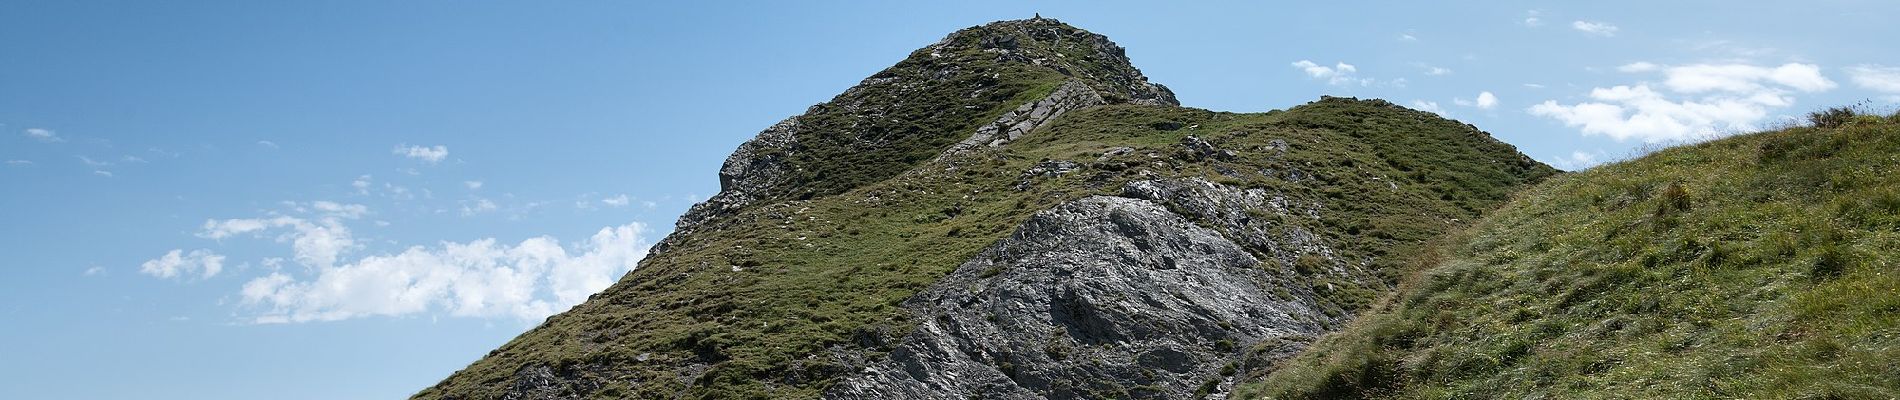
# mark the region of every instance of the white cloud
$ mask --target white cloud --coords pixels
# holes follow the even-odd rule
[[[260,231],[278,224],[266,219],[229,219],[225,220],[206,220],[197,236],[210,239],[221,239],[235,235]],[[279,217],[286,220],[280,224],[287,225],[295,218],[285,217]]]
[[[110,178],[115,176],[112,172],[103,170],[93,170],[93,174],[98,176]]]
[[[201,278],[209,278],[215,276],[222,270],[225,257],[204,249],[199,249],[186,253],[179,249],[175,249],[158,258],[141,263],[140,272],[149,275],[165,279],[177,278],[184,275],[201,274]],[[93,274],[92,270],[88,270],[87,275]]]
[[[572,248],[562,246],[556,239],[545,236],[530,238],[510,247],[491,238],[462,243],[445,242],[434,248],[415,246],[397,254],[367,257],[350,264],[322,269],[304,280],[279,271],[250,281],[240,291],[245,304],[266,310],[254,320],[261,323],[328,321],[370,316],[398,316],[434,312],[467,317],[512,317],[527,321],[538,320],[571,307],[610,285],[646,254],[647,247],[641,223],[601,229],[586,241]]]
[[[1656,64],[1648,62],[1633,62],[1635,63],[1626,64],[1618,67],[1617,70],[1621,72],[1630,73],[1648,72],[1657,70],[1661,67]]]
[[[1402,41],[1411,42],[1419,40],[1417,37],[1409,33],[1400,33],[1398,36],[1398,40]]]
[[[147,163],[147,161],[143,158],[131,155],[127,155],[122,157],[120,161],[126,163],[131,163],[135,164],[142,163]]]
[[[440,162],[447,157],[449,153],[446,146],[440,145],[427,147],[423,146],[407,145],[398,145],[394,150],[394,154],[400,155],[406,157],[425,161],[432,164]]]
[[[28,128],[23,131],[23,135],[41,142],[49,143],[64,142],[64,138],[59,137],[55,131],[39,128]]]
[[[1586,135],[1605,135],[1617,140],[1639,139],[1648,142],[1691,140],[1758,129],[1757,124],[1769,116],[1770,109],[1794,105],[1793,92],[1819,92],[1834,88],[1836,84],[1820,74],[1819,66],[1791,63],[1774,68],[1741,64],[1703,64],[1668,67],[1652,65],[1618,69],[1636,72],[1662,72],[1665,78],[1662,87],[1672,93],[1661,92],[1645,82],[1590,90],[1588,101],[1567,105],[1550,100],[1526,109],[1530,114],[1555,119],[1569,126],[1579,128]]]
[[[91,266],[83,271],[82,276],[100,276],[105,275],[106,271],[103,267],[99,266]]]
[[[1299,69],[1314,79],[1323,79],[1332,85],[1358,84],[1362,86],[1368,86],[1373,83],[1373,79],[1361,79],[1356,76],[1357,70],[1356,66],[1342,62],[1338,62],[1333,66],[1325,66],[1317,64],[1309,60],[1301,60],[1290,64],[1294,67]]]
[[[1900,93],[1900,67],[1889,67],[1877,65],[1864,64],[1846,68],[1852,81],[1862,88],[1891,94]]]
[[[328,216],[356,219],[368,213],[367,206],[360,204],[345,204],[328,201],[316,201],[311,203],[311,208],[321,212]]]
[[[371,183],[372,177],[371,175],[362,175],[351,182],[351,186],[356,189],[358,194],[368,194],[368,189]]]
[[[623,207],[629,205],[631,200],[626,194],[621,194],[616,196],[608,197],[601,199],[601,203],[614,207]]]
[[[1541,18],[1543,12],[1536,10],[1531,10],[1526,12],[1526,16],[1521,20],[1521,24],[1528,27],[1536,27],[1541,26],[1545,23]]]
[[[279,149],[280,147],[279,145],[271,141],[265,140],[260,140],[255,143],[259,146],[271,149]]]
[[[34,162],[27,160],[8,160],[4,163],[11,166],[30,166],[34,164]]]
[[[468,189],[473,190],[480,189],[485,183],[481,181],[463,181],[464,184]]]
[[[1588,153],[1580,151],[1574,151],[1566,157],[1555,160],[1552,164],[1563,170],[1574,171],[1585,169],[1601,164],[1597,153]]]
[[[500,208],[498,205],[490,200],[486,199],[476,199],[472,201],[462,201],[461,215],[466,216],[471,216],[482,213],[494,211]]]
[[[1692,51],[1718,54],[1728,57],[1738,58],[1743,60],[1760,58],[1772,55],[1779,52],[1779,49],[1741,44],[1733,41],[1717,39],[1719,40],[1709,40],[1689,42],[1686,47]]]
[[[1714,91],[1722,91],[1740,93],[1757,93],[1769,90],[1764,84],[1774,84],[1806,92],[1824,91],[1837,87],[1835,83],[1821,75],[1819,66],[1811,64],[1790,63],[1772,68],[1742,64],[1703,64],[1669,67],[1664,70],[1667,77],[1665,84],[1672,90],[1685,93],[1698,93]]]
[[[1533,115],[1557,119],[1568,126],[1580,128],[1585,135],[1602,134],[1620,141],[1634,138],[1652,142],[1688,139],[1696,135],[1714,134],[1718,129],[1739,130],[1751,129],[1752,124],[1767,115],[1763,105],[1743,99],[1725,98],[1710,101],[1672,100],[1644,85],[1593,89],[1589,96],[1593,101],[1564,106],[1548,100],[1527,110]]]
[[[1594,35],[1606,37],[1613,37],[1619,29],[1617,26],[1601,22],[1576,20],[1572,24],[1572,28],[1579,31]]]
[[[1438,76],[1447,75],[1452,73],[1452,70],[1446,68],[1434,66],[1426,66],[1426,75]]]
[[[1547,86],[1541,84],[1535,83],[1525,83],[1521,85],[1526,88],[1535,89],[1542,89]]]
[[[385,196],[400,200],[410,200],[416,197],[407,187],[396,185],[389,183],[384,183],[384,190],[387,192]]]
[[[1453,103],[1460,106],[1470,107],[1474,107],[1482,109],[1490,109],[1495,107],[1498,101],[1496,96],[1490,92],[1486,91],[1482,91],[1474,100],[1469,100],[1462,98],[1454,98]]]
[[[1436,114],[1443,116],[1448,116],[1448,114],[1438,103],[1434,102],[1419,100],[1413,100],[1411,103],[1411,108]]]
[[[350,231],[336,216],[327,216],[314,221],[288,216],[279,216],[270,218],[206,220],[197,236],[212,239],[221,239],[242,234],[259,234],[276,228],[289,231],[274,238],[279,243],[291,243],[295,259],[304,265],[312,267],[328,267],[333,265],[342,253],[357,246]]]
[[[87,166],[95,168],[113,166],[114,163],[107,161],[99,161],[86,156],[77,156],[78,159]]]

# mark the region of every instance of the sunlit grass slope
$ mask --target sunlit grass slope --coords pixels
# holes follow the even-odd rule
[[[1461,233],[1439,240],[1436,260],[1424,264],[1393,298],[1242,392],[1242,398],[1618,398],[1884,399],[1900,397],[1900,117],[1843,114],[1816,114],[1817,127],[1798,127],[1667,149],[1642,158],[1560,176],[1517,195],[1509,204]]]

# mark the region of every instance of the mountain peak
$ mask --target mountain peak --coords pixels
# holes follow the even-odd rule
[[[1150,82],[1132,63],[1123,48],[1104,36],[1049,18],[1038,17],[998,21],[963,29],[948,35],[942,40],[913,54],[913,58],[920,56],[939,58],[956,50],[975,49],[997,62],[1030,64],[1050,69],[1067,76],[1089,82],[1113,102],[1162,105],[1179,105],[1172,92],[1164,86]]]
[[[1024,131],[1067,110],[1100,104],[1179,105],[1171,90],[1150,82],[1130,61],[1124,49],[1104,36],[1040,16],[1032,19],[1000,21],[963,29],[911,53],[906,59],[867,78],[837,96],[769,128],[734,151],[720,170],[721,192],[683,215],[678,226],[684,230],[765,200],[806,199],[832,195],[889,178],[948,151],[958,143],[999,130]]]

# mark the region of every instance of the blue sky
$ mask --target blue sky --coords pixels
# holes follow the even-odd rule
[[[4,2],[0,14],[0,251],[8,255],[0,285],[0,398],[399,398],[432,383],[622,275],[691,203],[717,192],[716,167],[738,143],[959,28],[1039,13],[1112,37],[1152,80],[1171,86],[1185,105],[1244,113],[1286,108],[1329,95],[1384,98],[1472,123],[1541,160],[1570,169],[1627,157],[1651,147],[1772,126],[1817,108],[1868,100],[1884,106],[1900,95],[1900,59],[1886,39],[1900,36],[1900,3],[1871,1],[1759,2],[1392,2],[1368,6],[1105,2],[960,2],[956,5],[883,2],[695,2],[689,6],[636,2]]]

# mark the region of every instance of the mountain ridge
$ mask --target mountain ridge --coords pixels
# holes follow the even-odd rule
[[[1471,126],[1381,101],[1329,97],[1288,110],[1244,115],[1178,107],[1165,87],[1147,82],[1112,41],[1048,18],[995,23],[959,31],[804,114],[775,125],[736,151],[721,170],[722,192],[681,217],[680,226],[619,282],[414,396],[418,398],[886,398],[900,387],[939,388],[910,392],[938,399],[958,394],[1003,398],[1170,397],[1226,393],[1249,371],[1268,367],[1341,324],[1397,282],[1398,266],[1419,255],[1420,244],[1500,203],[1517,188],[1557,173]],[[933,335],[944,320],[976,331],[1038,334],[1036,350],[929,353],[931,338],[963,342],[980,336]],[[1150,278],[1163,276],[1228,282],[1269,307]],[[956,304],[990,301],[983,288],[1010,288],[1027,306],[1002,305],[994,315],[971,314]],[[966,386],[956,375],[906,374],[907,359],[992,376],[985,386]],[[1169,360],[1163,372],[1099,367],[1110,360]],[[1071,256],[1026,264],[1012,247]],[[1101,276],[1135,292],[1117,295],[1076,276]],[[1181,321],[1186,329],[1134,329],[1157,319]],[[1262,317],[1210,319],[1210,314]]]

